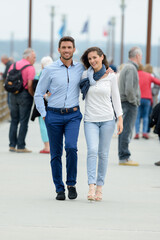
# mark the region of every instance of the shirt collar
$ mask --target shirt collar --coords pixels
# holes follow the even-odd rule
[[[138,71],[138,64],[137,64],[134,62],[130,60],[128,62],[134,65]]]
[[[27,59],[23,58],[23,61],[27,63],[27,64],[31,64]]]
[[[57,61],[60,67],[61,66],[65,66],[63,62],[62,62],[60,58],[57,60]],[[76,62],[73,60],[71,65],[69,66],[74,66],[79,63],[77,62]]]

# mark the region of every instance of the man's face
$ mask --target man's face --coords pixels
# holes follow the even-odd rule
[[[1,58],[1,62],[5,65],[7,64],[8,60],[4,58]]]
[[[29,55],[27,59],[31,64],[32,65],[35,63],[36,59],[36,55],[34,51],[30,54],[30,57]]]
[[[75,48],[73,47],[73,43],[70,41],[62,41],[60,47],[59,49],[58,47],[58,50],[60,54],[62,59],[67,60],[68,60],[72,59],[73,55],[74,51],[75,53]]]
[[[142,59],[142,55],[141,54],[137,54],[137,61],[138,65],[141,63]]]

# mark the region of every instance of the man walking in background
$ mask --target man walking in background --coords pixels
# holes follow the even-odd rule
[[[28,128],[28,123],[30,115],[32,105],[33,101],[33,94],[34,94],[32,86],[34,77],[35,77],[35,70],[33,66],[32,66],[36,60],[36,56],[34,50],[30,48],[28,48],[24,51],[23,55],[23,59],[19,61],[16,62],[16,69],[18,70],[25,66],[30,64],[30,66],[28,66],[24,69],[21,71],[23,82],[23,90],[17,94],[11,93],[10,99],[11,101],[10,105],[11,107],[11,121],[9,133],[9,142],[10,140],[9,146],[9,150],[13,152],[23,153],[27,153],[32,152],[25,148],[26,142],[25,144],[25,140]],[[13,64],[12,64],[9,70],[10,72],[13,68]],[[18,128],[18,124],[19,126],[19,131]]]
[[[129,150],[129,143],[132,136],[132,132],[135,124],[137,113],[137,109],[140,103],[140,97],[139,80],[137,70],[138,70],[138,66],[141,62],[142,58],[142,53],[141,49],[137,47],[133,47],[129,52],[129,60],[127,64],[125,65],[120,74],[119,81],[119,87],[121,100],[122,104],[123,114],[123,132],[119,135],[118,144],[119,165],[136,166],[140,165],[136,162],[131,160],[130,158],[131,154]]]

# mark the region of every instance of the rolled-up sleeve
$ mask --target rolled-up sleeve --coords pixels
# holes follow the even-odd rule
[[[49,90],[50,82],[49,72],[48,69],[44,69],[43,68],[42,73],[38,82],[38,85],[37,85],[34,97],[35,102],[36,106],[36,107],[38,111],[41,115],[43,117],[47,116],[46,115],[46,111],[45,108],[44,101],[43,97],[47,90]]]
[[[123,114],[121,104],[120,95],[118,86],[117,79],[116,75],[114,74],[112,79],[111,84],[112,101],[115,113],[116,113],[116,116],[117,118]]]

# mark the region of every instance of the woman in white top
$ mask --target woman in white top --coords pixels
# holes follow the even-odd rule
[[[108,69],[108,63],[105,55],[102,50],[96,47],[91,47],[85,51],[81,58],[81,62],[82,61],[87,70],[83,72],[82,79],[80,85],[81,91],[85,100],[84,128],[87,145],[87,169],[89,189],[88,196],[88,200],[94,200],[98,201],[102,200],[102,186],[104,185],[104,181],[106,173],[108,161],[108,156],[111,139],[114,132],[115,126],[115,115],[118,120],[117,123],[117,133],[118,135],[122,132],[123,128],[122,111],[119,92],[118,88],[116,75],[113,73],[106,73],[106,69]],[[97,178],[96,176],[96,172],[97,156],[98,158],[98,165]]]

